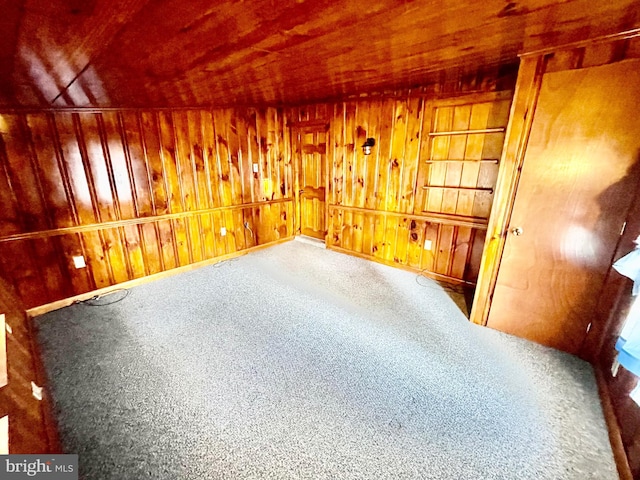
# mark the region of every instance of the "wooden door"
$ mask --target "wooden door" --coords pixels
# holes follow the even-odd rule
[[[608,65],[544,74],[507,235],[505,248],[489,313],[488,326],[572,353],[578,353],[595,318],[596,304],[632,199],[638,184],[638,166],[640,147],[640,122],[636,119],[640,108],[640,61],[625,61]]]
[[[300,234],[324,240],[327,232],[326,227],[327,210],[326,195],[327,174],[326,155],[327,125],[319,125],[299,127],[298,144],[298,150],[300,159],[299,178],[299,211],[298,222]]]

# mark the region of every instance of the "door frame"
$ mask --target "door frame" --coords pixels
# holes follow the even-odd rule
[[[473,323],[486,326],[503,254],[520,177],[543,77],[547,70],[549,63],[557,53],[569,54],[579,48],[610,43],[640,35],[640,30],[623,32],[522,54],[505,139],[495,191],[495,195],[489,220],[484,248],[470,318]],[[611,59],[610,64],[624,59]],[[565,69],[576,68],[569,66]]]
[[[325,231],[323,240],[326,244],[326,239],[328,234],[329,206],[328,200],[330,191],[329,170],[330,123],[330,119],[317,119],[308,121],[292,122],[288,124],[291,130],[294,162],[294,236],[301,236],[301,185],[300,180],[302,172],[302,146],[301,137],[303,133],[320,131],[324,130],[326,148],[324,158],[324,180],[325,196],[324,219]]]
[[[489,218],[479,273],[469,321],[483,326],[487,325],[491,303],[506,242],[508,227],[510,223],[518,185],[541,85],[548,57],[542,55],[535,57],[525,57],[521,60],[506,132],[504,145],[499,168],[491,214]]]

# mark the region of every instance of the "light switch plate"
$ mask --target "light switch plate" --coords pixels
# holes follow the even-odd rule
[[[221,227],[220,231],[220,235],[225,237],[227,232],[225,227]]]
[[[258,173],[259,171],[259,164],[257,163],[253,163],[253,171],[254,173]]]
[[[430,240],[425,240],[424,245],[424,249],[427,250],[431,250],[432,248],[432,241]]]

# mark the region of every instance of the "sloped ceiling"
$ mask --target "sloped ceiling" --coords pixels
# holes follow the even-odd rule
[[[514,61],[518,53],[631,29],[640,24],[638,0],[537,0],[508,2],[504,0],[295,0],[214,1],[200,0],[0,0],[2,37],[0,44],[0,107],[25,106],[180,106],[282,103],[297,103],[383,89],[408,87],[430,81],[436,72],[451,69],[470,71],[482,66]]]

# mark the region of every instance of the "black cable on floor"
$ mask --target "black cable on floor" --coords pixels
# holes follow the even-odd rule
[[[125,299],[129,294],[129,290],[125,289],[117,289],[101,295],[97,295],[89,299],[82,301],[78,301],[74,303],[94,307],[111,305],[119,302]],[[122,294],[113,299],[106,301],[100,301],[103,299],[119,293]]]

